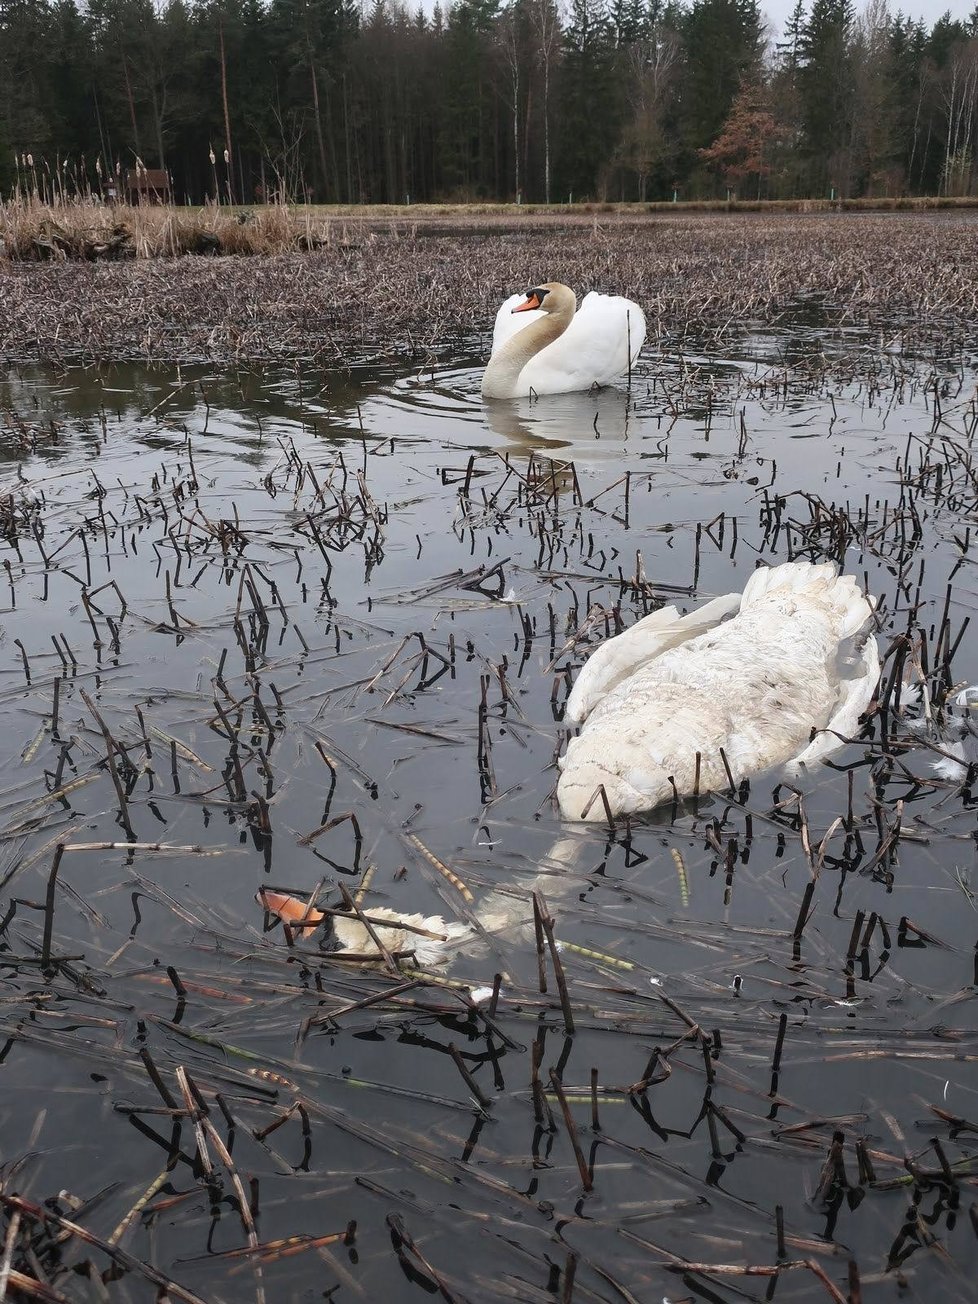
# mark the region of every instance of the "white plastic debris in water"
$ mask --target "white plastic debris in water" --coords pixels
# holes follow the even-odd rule
[[[480,1004],[491,998],[494,990],[492,986],[483,986],[470,989],[470,997],[473,1003]]]
[[[963,709],[970,710],[978,710],[978,686],[967,686],[957,694],[953,700],[955,705]]]
[[[511,587],[509,591],[503,596],[499,600],[504,603],[514,604],[517,600],[515,590],[516,589]]]

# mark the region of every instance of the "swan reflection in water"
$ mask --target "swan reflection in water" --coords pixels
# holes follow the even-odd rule
[[[541,454],[566,450],[569,456],[581,461],[600,460],[619,457],[624,443],[637,427],[632,398],[624,389],[607,388],[587,393],[571,393],[540,398],[526,397],[515,399],[485,401],[482,407],[489,429],[507,441],[513,452]]]

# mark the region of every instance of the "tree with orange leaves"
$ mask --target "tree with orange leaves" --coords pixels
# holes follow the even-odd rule
[[[771,173],[773,148],[785,134],[770,109],[767,89],[755,83],[743,83],[735,98],[721,132],[710,146],[697,151],[701,158],[722,173],[727,184],[731,187],[756,176],[758,198],[763,179]]]

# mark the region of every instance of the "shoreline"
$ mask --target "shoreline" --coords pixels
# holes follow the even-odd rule
[[[590,289],[626,294],[641,303],[651,324],[646,348],[683,346],[685,339],[748,326],[766,328],[805,312],[825,323],[903,331],[910,338],[963,346],[978,315],[978,214],[838,214],[829,222],[802,215],[701,215],[692,220],[631,222],[597,217],[558,227],[549,219],[501,229],[479,220],[460,227],[332,224],[330,239],[312,252],[220,257],[187,255],[115,261],[0,262],[0,358],[6,365],[32,363],[168,362],[228,365],[303,362],[340,367],[381,357],[438,358],[466,342],[477,351],[487,351],[496,309],[505,296],[543,279],[563,280],[582,294]]]

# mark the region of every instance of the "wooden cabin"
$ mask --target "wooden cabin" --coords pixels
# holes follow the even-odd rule
[[[131,169],[126,171],[124,191],[126,201],[133,206],[142,203],[153,204],[169,204],[171,200],[171,189],[169,175],[164,169]]]

